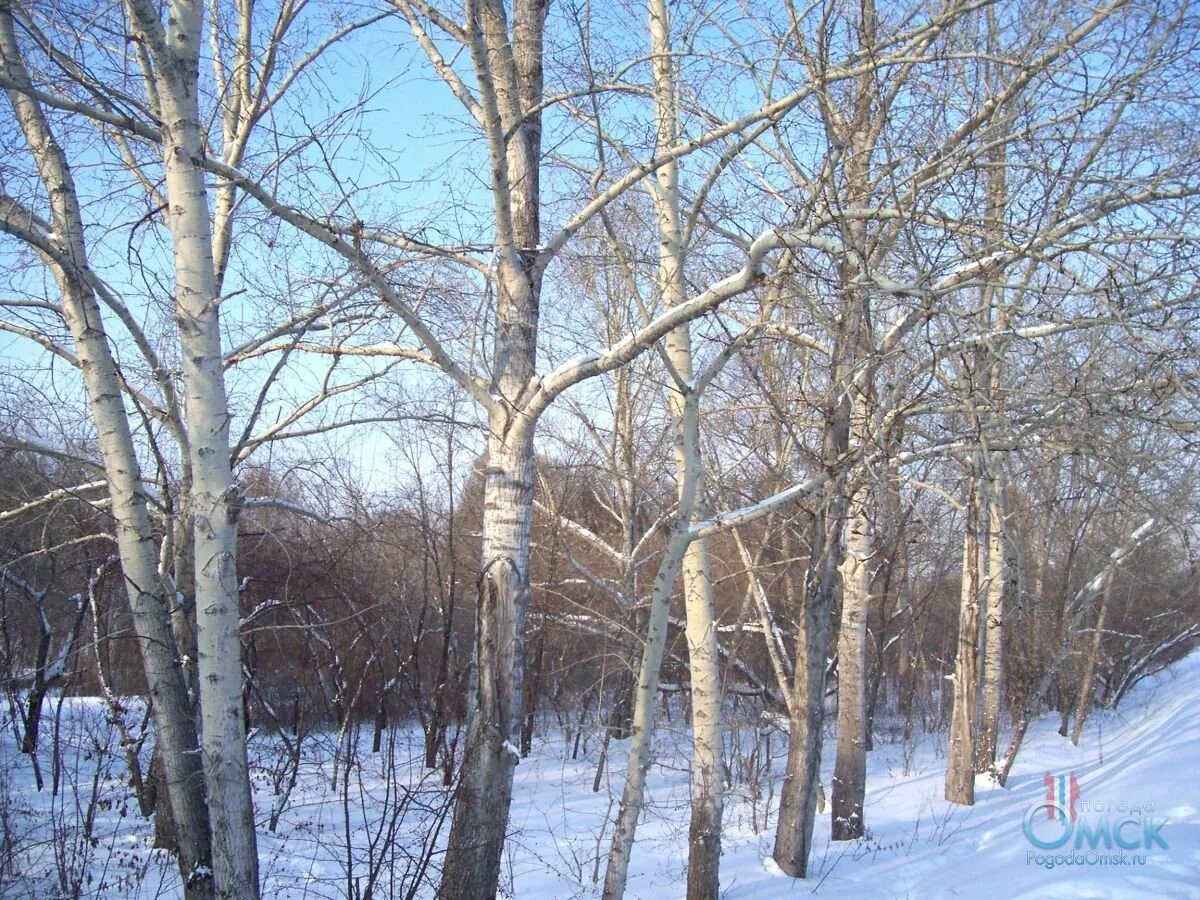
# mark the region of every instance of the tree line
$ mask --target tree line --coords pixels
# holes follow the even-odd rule
[[[12,353],[2,414],[4,675],[25,751],[36,766],[40,710],[52,686],[150,697],[155,749],[156,823],[169,818],[187,896],[256,897],[259,877],[246,730],[352,726],[414,720],[455,801],[437,888],[445,898],[496,894],[516,765],[547,715],[630,744],[604,881],[605,897],[623,896],[664,689],[686,695],[691,741],[688,897],[717,896],[726,770],[723,735],[731,702],[752,703],[785,724],[789,749],[773,856],[787,875],[805,876],[819,807],[822,734],[836,724],[835,774],[828,797],[835,841],[864,836],[866,754],[888,710],[903,728],[947,728],[946,799],[971,805],[977,771],[1006,780],[1030,720],[1049,705],[1077,743],[1089,712],[1190,647],[1197,634],[1191,546],[1195,457],[1196,23],[1186,5],[1124,3],[692,4],[623,9],[543,0],[339,4],[125,0],[105,3],[0,2],[0,85],[6,92],[0,219],[9,289],[0,316]]]

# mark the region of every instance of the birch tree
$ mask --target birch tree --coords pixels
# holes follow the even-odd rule
[[[157,744],[172,815],[179,831],[179,865],[187,896],[204,897],[213,894],[208,813],[187,686],[167,611],[177,604],[160,574],[143,480],[123,399],[124,393],[110,348],[101,310],[91,283],[78,197],[67,160],[39,104],[22,90],[30,87],[9,9],[0,7],[0,58],[15,86],[7,96],[33,156],[51,206],[48,219],[22,208],[13,198],[4,198],[4,228],[32,244],[52,268],[62,299],[62,309],[71,330],[99,440],[105,478],[117,528],[117,540],[127,592],[156,720]]]
[[[992,475],[988,478],[987,497],[987,565],[984,616],[984,662],[981,719],[975,766],[977,772],[990,772],[994,770],[1005,695],[1005,629],[1009,614],[1018,601],[1020,589],[1019,561],[1014,550],[1014,543],[1008,528],[1004,497],[1005,483],[1003,478]]]
[[[899,11],[829,2],[803,10],[754,9],[773,42],[771,65],[735,37],[721,37],[722,53],[691,53],[697,23],[678,24],[676,47],[663,5],[651,0],[647,35],[624,24],[597,52],[602,17],[591,7],[550,8],[537,0],[470,0],[461,7],[396,0],[389,15],[412,35],[404,50],[461,106],[463,143],[440,162],[457,182],[484,173],[484,190],[411,201],[390,171],[364,203],[359,170],[313,136],[294,152],[242,153],[245,124],[272,111],[254,103],[252,20],[216,28],[215,70],[221,138],[200,135],[198,5],[178,0],[163,25],[158,8],[129,0],[136,33],[131,59],[148,72],[146,103],[112,93],[3,82],[44,106],[155,149],[165,162],[184,358],[196,579],[209,640],[236,650],[236,630],[212,630],[237,618],[231,564],[237,505],[229,463],[270,442],[229,434],[218,317],[231,211],[244,208],[297,238],[317,266],[349,270],[354,289],[369,294],[389,341],[328,346],[329,355],[411,360],[438,372],[476,405],[486,433],[482,543],[466,748],[441,890],[444,896],[492,896],[497,892],[525,699],[524,664],[537,422],[569,391],[662,345],[678,449],[673,478],[678,498],[650,604],[627,774],[605,891],[623,892],[648,769],[658,679],[677,571],[683,568],[697,725],[692,892],[716,891],[721,783],[713,601],[705,540],[819,493],[821,500],[790,691],[792,728],[776,858],[789,874],[806,873],[818,782],[822,709],[836,595],[844,593],[838,669],[843,706],[834,810],[841,838],[864,829],[866,633],[880,479],[918,460],[977,454],[984,442],[964,429],[957,398],[926,396],[963,357],[1002,341],[1034,343],[1075,328],[1143,323],[1184,303],[1183,290],[1155,292],[1187,266],[1125,250],[1183,239],[1195,172],[1189,152],[1137,152],[1152,114],[1125,129],[1126,93],[1140,91],[1179,19],[1174,10],[1059,4],[1034,21],[1005,5],[1006,52],[980,49],[976,7],[915,6]],[[814,401],[781,412],[804,422],[795,452],[804,458],[759,501],[714,514],[703,465],[722,444],[705,433],[699,397],[723,366],[705,366],[699,336],[722,335],[715,357],[733,359],[773,330],[809,347],[822,364]],[[602,346],[574,339],[573,292],[557,265],[607,213],[642,202],[647,193],[660,243],[631,278],[651,300]],[[1017,447],[1075,401],[1038,397],[979,428],[991,454]],[[245,840],[228,837],[240,795],[214,798],[214,848],[240,861],[217,871],[218,889],[253,890]],[[1003,229],[980,223],[982,173],[998,168],[1018,171]],[[737,69],[737,87],[712,104],[682,74],[708,56],[716,73]],[[247,360],[290,353],[301,323],[227,354]],[[1010,323],[987,322],[973,306],[993,282],[1014,302]],[[240,676],[226,678],[208,710],[231,717]],[[1112,278],[1129,286],[1122,309],[1103,301]],[[227,721],[223,735],[205,725],[205,742],[237,743],[240,733]],[[978,79],[982,56],[1005,73],[992,84]],[[1065,171],[1044,147],[1072,147]],[[1150,34],[1145,56],[1121,35]],[[1098,83],[1093,61],[1119,57]],[[241,771],[223,781],[244,794]],[[204,175],[217,180],[209,211]],[[1157,238],[1132,225],[1154,220]]]
[[[236,555],[237,517],[242,504],[231,467],[256,449],[288,435],[288,427],[348,386],[326,387],[258,434],[254,433],[270,389],[295,343],[268,375],[239,437],[230,440],[230,406],[224,383],[224,369],[271,351],[270,340],[303,333],[322,310],[310,310],[224,355],[219,310],[223,283],[230,266],[234,216],[239,197],[235,183],[226,180],[218,187],[214,210],[209,209],[203,164],[210,147],[201,119],[200,44],[206,32],[202,6],[191,2],[172,5],[164,23],[151,5],[130,3],[127,10],[152,126],[132,119],[110,135],[131,176],[168,210],[174,260],[176,315],[182,351],[187,434],[183,429],[170,383],[159,377],[166,408],[161,412],[185,457],[178,493],[168,499],[173,515],[163,554],[172,564],[175,595],[195,593],[196,633],[181,604],[173,604],[175,631],[181,641],[196,641],[206,777],[213,820],[214,866],[218,892],[226,897],[257,894],[257,858],[244,743]],[[334,42],[362,25],[354,22],[318,44],[291,72],[278,73],[286,35],[300,12],[287,3],[281,8],[262,62],[253,65],[255,13],[251,5],[236,8],[230,29],[215,6],[209,31],[214,37],[213,69],[220,93],[221,157],[225,166],[242,163],[253,131],[303,69]],[[165,191],[161,196],[130,139],[148,139],[160,145],[165,171]],[[109,291],[110,301],[156,373],[163,369],[135,321]],[[72,60],[66,70],[101,98],[114,88],[88,82],[87,67]],[[76,111],[103,123],[111,106]],[[36,87],[18,86],[33,97]],[[60,62],[67,56],[51,47]]]
[[[764,230],[745,249],[746,263],[737,271],[669,307],[617,343],[538,378],[534,370],[537,329],[536,309],[545,268],[581,228],[632,188],[676,160],[785,115],[811,91],[803,88],[736,119],[724,121],[699,136],[659,148],[651,163],[636,164],[604,188],[548,241],[538,235],[537,171],[543,98],[541,64],[546,10],[538,4],[514,3],[511,22],[499,3],[469,4],[463,26],[426,4],[400,3],[400,9],[433,67],[478,125],[488,146],[497,258],[493,276],[498,288],[492,374],[486,384],[457,366],[433,334],[392,293],[388,304],[411,326],[437,364],[482,404],[489,418],[489,479],[485,503],[483,582],[491,593],[481,594],[475,670],[480,682],[472,701],[462,790],[455,815],[442,890],[446,897],[494,892],[516,757],[505,749],[520,717],[524,616],[528,591],[528,530],[531,505],[530,465],[534,424],[551,402],[572,385],[624,365],[677,327],[752,288],[762,280],[768,255],[795,241],[813,240],[807,232],[786,235]],[[634,717],[634,747],[647,740],[657,682],[656,649],[664,639],[673,568],[699,533],[681,531],[669,546],[654,587],[638,695],[645,709]],[[617,827],[617,846],[630,844],[640,802],[641,754],[632,752],[623,827]],[[474,91],[447,61],[426,29],[429,24],[471,53]],[[692,473],[680,483],[679,522],[689,520],[695,487],[686,486],[700,474],[689,464]],[[364,264],[363,257],[321,234],[334,248]],[[613,873],[612,889],[620,893],[624,878]]]
[[[145,47],[150,61],[147,90],[156,99],[163,130],[162,146],[170,227],[173,237],[176,312],[182,352],[192,481],[189,502],[194,547],[198,658],[203,759],[210,808],[215,886],[218,897],[252,897],[258,894],[258,864],[242,710],[242,675],[236,559],[238,495],[230,463],[229,410],[224,380],[217,279],[213,253],[212,228],[204,171],[199,102],[199,66],[203,5],[186,0],[170,4],[165,24],[156,6],[144,0],[129,0],[129,12],[134,31]]]
[[[716,646],[717,641],[711,558],[706,537],[689,542],[681,564],[686,606],[686,632],[689,652],[693,741],[687,897],[697,900],[718,895],[724,776],[722,737],[722,698]],[[700,394],[696,386],[690,326],[684,323],[666,336],[664,357],[669,368],[669,403],[676,431],[676,478],[682,486],[695,479],[690,488],[696,495],[703,495],[703,462],[700,456]],[[657,215],[659,236],[658,291],[666,308],[671,309],[686,301],[685,268],[686,249],[682,229],[677,161],[671,160],[657,170],[652,192]],[[671,25],[665,1],[651,0],[648,5],[658,148],[670,148],[678,142],[677,111],[673,72]],[[688,500],[681,498],[681,509]]]

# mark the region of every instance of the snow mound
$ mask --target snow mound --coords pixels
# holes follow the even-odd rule
[[[867,837],[855,842],[831,842],[828,814],[818,817],[810,878],[790,880],[770,858],[787,740],[777,733],[767,751],[774,771],[774,786],[756,797],[742,783],[732,788],[726,804],[721,882],[723,897],[744,900],[810,895],[838,898],[1200,898],[1200,791],[1195,752],[1200,743],[1200,655],[1199,651],[1133,689],[1117,711],[1093,711],[1077,748],[1058,734],[1056,713],[1032,724],[1006,788],[984,775],[977,778],[975,807],[961,807],[944,801],[945,737],[921,736],[915,747],[879,742],[869,755],[866,805]],[[571,760],[558,743],[547,741],[518,770],[507,858],[512,878],[507,887],[516,898],[598,897],[624,766],[623,745],[611,747],[604,788],[592,793],[595,758]],[[627,896],[657,900],[684,896],[688,811],[686,732],[678,719],[660,736],[658,763],[650,774],[648,803],[632,859]],[[1028,810],[1046,802],[1046,777],[1073,774],[1079,786],[1078,814],[1096,831],[1107,814],[1112,829],[1124,818],[1166,820],[1157,833],[1168,846],[1106,849],[1101,841],[1091,862],[1086,842],[1077,856],[1072,840],[1064,850],[1040,850],[1025,835]],[[835,747],[827,745],[823,783],[830,785]],[[1049,826],[1042,816],[1032,828],[1044,840]],[[1144,837],[1139,824],[1122,831],[1124,838]]]
[[[872,898],[1200,898],[1200,782],[1196,749],[1200,744],[1200,651],[1135,687],[1117,711],[1096,711],[1087,723],[1078,748],[1057,733],[1057,715],[1047,716],[1032,725],[1005,789],[983,775],[977,781],[974,808],[957,807],[942,800],[944,759],[932,745],[919,748],[903,777],[902,750],[885,744],[869,755],[867,808],[868,838],[850,843],[830,843],[827,817],[819,823],[813,876],[787,893],[837,897]],[[1034,846],[1024,831],[1027,813],[1046,801],[1047,777],[1073,773],[1080,788],[1077,815],[1094,832],[1134,819],[1120,830],[1125,841],[1139,845],[1129,851],[1097,839],[1094,853],[1086,834],[1075,850],[1078,826],[1063,849],[1044,850]],[[760,859],[771,852],[768,839],[755,846],[730,847],[722,878],[730,898],[780,897],[779,877],[766,877]],[[1038,839],[1050,841],[1064,833],[1041,810],[1030,826]],[[1144,823],[1165,820],[1157,832],[1166,848],[1151,840],[1146,848]]]

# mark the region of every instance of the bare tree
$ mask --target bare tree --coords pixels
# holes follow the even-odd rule
[[[188,896],[207,897],[212,890],[209,824],[197,753],[197,736],[183,673],[167,613],[173,599],[158,570],[147,497],[123,401],[123,391],[89,273],[79,201],[70,168],[39,104],[25,92],[29,87],[10,10],[0,8],[0,52],[7,72],[17,85],[7,93],[52,205],[48,220],[20,207],[15,199],[6,198],[5,228],[33,245],[51,267],[62,296],[62,310],[71,329],[99,439],[103,467],[116,525],[121,563],[155,713],[166,791],[180,836],[179,864]]]
[[[148,52],[147,93],[155,99],[164,128],[162,145],[168,207],[175,261],[175,296],[186,397],[191,475],[189,509],[194,551],[203,758],[210,812],[215,886],[218,897],[252,897],[258,894],[258,865],[242,711],[242,674],[236,558],[238,497],[230,463],[229,408],[225,389],[219,313],[220,300],[204,171],[200,163],[204,153],[199,110],[199,66],[203,5],[189,0],[171,3],[165,24],[157,7],[143,0],[130,0],[129,9],[134,31]]]

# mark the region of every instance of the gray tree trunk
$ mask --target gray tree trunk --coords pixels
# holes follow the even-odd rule
[[[468,705],[468,724],[461,778],[457,787],[453,823],[439,895],[445,898],[493,896],[497,888],[511,800],[514,769],[518,762],[524,655],[524,622],[529,596],[528,572],[532,475],[532,446],[527,438],[514,448],[493,440],[490,447],[484,518],[484,569],[478,581],[475,654]]]
[[[1015,603],[1014,588],[1018,570],[1010,553],[1011,542],[1006,529],[1005,486],[1001,461],[985,445],[980,454],[984,483],[982,519],[987,529],[987,559],[986,612],[983,637],[984,663],[980,727],[976,750],[975,769],[980,772],[995,772],[1004,682],[1004,634],[1006,607],[1010,600]],[[1000,140],[992,151],[987,176],[987,228],[990,245],[998,247],[1004,243],[1008,201],[1006,144]],[[1002,399],[1002,369],[1004,346],[1002,342],[988,345],[982,352],[984,393],[982,418],[992,429],[1001,419],[999,405]],[[989,331],[995,326],[1002,331],[1010,327],[1011,313],[1005,304],[1005,291],[1000,287],[989,285],[982,290],[983,329]],[[996,47],[998,31],[994,10],[990,8],[986,11],[989,51]],[[1000,72],[988,63],[986,78],[999,90]],[[996,281],[1003,281],[1002,273],[998,273]],[[1003,119],[999,126],[1008,126]]]
[[[773,858],[784,872],[793,877],[806,877],[819,798],[822,794],[820,782],[826,663],[831,651],[832,616],[838,588],[838,570],[844,554],[843,534],[847,508],[845,476],[833,478],[826,485],[821,506],[823,513],[814,524],[813,560],[803,610],[798,622],[790,717],[788,761],[782,788]],[[838,462],[849,449],[850,421],[850,398],[844,389],[830,399],[824,426],[822,456],[827,471],[832,475]],[[842,335],[838,345],[833,382],[844,386],[853,369],[855,342]],[[843,323],[843,331],[853,331],[852,322]]]
[[[722,748],[721,682],[718,656],[711,560],[708,539],[698,539],[687,546],[682,565],[690,675],[693,739],[687,892],[688,900],[705,900],[718,895],[724,779]],[[690,325],[684,324],[666,337],[666,356],[672,382],[669,397],[676,435],[676,477],[681,485],[692,471],[697,472],[695,492],[702,492],[703,470],[700,446],[698,405],[700,398],[693,396],[693,364]],[[677,164],[673,160],[657,169],[654,197],[659,233],[658,287],[664,307],[671,308],[686,300],[685,259],[681,222]],[[664,0],[648,0],[658,147],[673,147],[678,141],[678,129],[669,13]]]
[[[1095,624],[1091,642],[1084,661],[1084,669],[1075,710],[1075,720],[1071,736],[1072,745],[1078,745],[1086,719],[1092,705],[1096,674],[1105,623],[1115,579],[1110,577],[1105,584]]]
[[[842,611],[838,645],[838,741],[832,792],[832,840],[852,840],[863,836],[864,830],[863,804],[865,795],[867,726],[866,705],[866,627],[870,604],[871,574],[868,567],[873,551],[867,507],[869,492],[862,486],[851,500],[846,527],[845,550],[840,569],[842,589]]]
[[[798,626],[790,722],[787,766],[780,796],[780,804],[773,858],[786,874],[799,878],[806,877],[819,801],[823,794],[820,782],[826,665],[831,649],[832,617],[838,582],[836,560],[841,551],[835,546],[840,540],[841,523],[835,508],[818,527],[828,536],[821,541],[825,546],[813,569],[812,581]],[[835,498],[841,490],[841,485],[832,485],[826,497]]]
[[[638,820],[643,806],[644,786],[650,763],[651,740],[655,723],[659,674],[666,644],[671,596],[674,584],[690,542],[687,527],[692,518],[700,476],[698,448],[692,449],[691,442],[699,430],[686,424],[676,431],[680,456],[689,462],[679,487],[679,506],[677,518],[653,584],[645,641],[635,699],[627,772],[607,863],[603,891],[604,900],[619,900],[624,894]],[[693,395],[687,398],[683,411],[686,420],[698,419],[697,398]]]
[[[525,618],[528,606],[534,422],[520,411],[535,370],[541,273],[535,262],[540,238],[540,186],[541,123],[539,113],[528,114],[542,99],[542,44],[547,3],[542,0],[515,0],[511,32],[503,2],[484,0],[468,6],[468,31],[492,165],[491,180],[497,232],[497,302],[483,526],[482,568],[479,580],[475,648],[464,759],[438,895],[446,900],[495,897],[510,806],[523,703]]]
[[[715,606],[708,540],[702,539],[690,545],[682,562],[686,607],[686,634],[689,651],[693,741],[691,781],[691,817],[689,829],[688,900],[704,900],[718,897],[721,847],[721,829],[725,775],[722,738],[721,684],[717,644]],[[698,433],[694,445],[699,448]]]
[[[979,530],[980,520],[978,474],[973,467],[968,477],[968,496],[965,508],[963,557],[959,623],[953,682],[953,696],[945,786],[945,798],[951,802],[967,805],[974,804],[975,761],[974,756],[978,689],[979,619],[980,596],[979,585]]]

